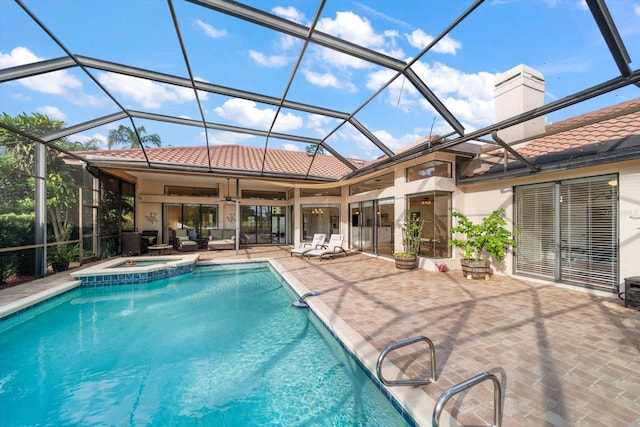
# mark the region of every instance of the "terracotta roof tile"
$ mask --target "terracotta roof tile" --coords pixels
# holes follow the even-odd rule
[[[305,175],[309,172],[311,176],[320,176],[338,178],[350,172],[350,168],[343,164],[340,160],[333,156],[318,154],[311,165],[311,157],[305,152],[290,151],[277,149],[268,149],[265,161],[265,172]],[[211,164],[213,168],[243,169],[253,171],[261,171],[264,153],[262,148],[257,147],[234,145],[215,145],[210,148],[210,154]],[[208,166],[206,147],[164,147],[144,149],[151,163],[157,162],[206,167]],[[142,150],[138,149],[120,149],[116,150],[105,150],[87,151],[77,154],[84,156],[127,159],[138,160],[145,160]],[[357,168],[363,166],[367,162],[355,159],[348,159]]]
[[[536,139],[524,145],[515,147],[518,152],[526,158],[530,158],[602,142],[624,138],[633,135],[640,134],[640,98],[630,101],[555,123],[546,127],[546,132],[550,133],[567,128],[571,129]]]

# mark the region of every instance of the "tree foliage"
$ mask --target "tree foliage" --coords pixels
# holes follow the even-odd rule
[[[0,162],[0,166],[3,170],[0,186],[9,198],[0,202],[2,212],[24,213],[33,212],[34,207],[35,177],[35,148],[38,143],[27,138],[0,127],[0,145],[4,150]],[[76,181],[71,168],[58,156],[59,152],[52,148],[47,148],[46,204],[51,231],[57,242],[68,240],[68,233],[64,232],[72,225],[77,199],[77,189],[71,184]],[[0,117],[2,122],[32,135],[41,136],[61,129],[65,126],[62,121],[53,120],[45,115],[37,113],[30,115],[23,113],[14,118],[4,113]],[[59,146],[68,150],[77,149],[87,149],[98,144],[94,140],[87,143],[69,142],[66,138],[55,141]]]
[[[141,146],[154,146],[161,147],[161,137],[157,134],[144,135],[147,133],[144,126],[137,127],[138,134],[130,128],[124,125],[120,125],[117,129],[113,129],[109,132],[107,140],[107,148],[112,149],[113,147],[124,146],[127,148],[141,148]],[[141,138],[137,138],[139,134]]]
[[[0,145],[4,147],[5,154],[10,155],[19,160],[15,165],[23,170],[32,173],[35,163],[35,142],[21,135],[16,134],[0,127]],[[29,115],[23,112],[17,116],[12,117],[5,113],[0,116],[0,121],[32,135],[41,136],[62,129],[64,124],[62,121],[53,120],[44,114],[36,113]],[[58,154],[52,150],[49,150],[49,163]]]
[[[319,154],[326,154],[323,146],[314,144],[310,144],[305,147],[305,148],[306,153],[310,155]]]

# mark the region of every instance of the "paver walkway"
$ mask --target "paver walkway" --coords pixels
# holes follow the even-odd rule
[[[428,336],[436,346],[438,382],[422,388],[435,400],[449,387],[482,372],[488,371],[497,375],[504,389],[504,426],[640,426],[640,310],[624,307],[619,299],[542,283],[495,276],[489,282],[465,280],[459,271],[432,273],[421,270],[403,271],[395,269],[393,262],[360,254],[320,261],[290,257],[285,247],[243,249],[238,256],[233,251],[201,252],[201,257],[219,260],[234,259],[276,258],[286,270],[309,288],[321,291],[320,299],[380,351],[392,342],[419,335]],[[459,395],[450,401],[446,409],[464,425],[489,425],[493,418],[493,394],[491,383],[487,382]],[[390,355],[392,361],[409,375],[429,376],[429,357],[425,346],[416,345]],[[13,288],[0,290],[0,304],[8,300]]]

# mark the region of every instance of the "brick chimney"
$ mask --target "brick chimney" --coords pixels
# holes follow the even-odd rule
[[[497,76],[494,87],[495,109],[495,117],[496,123],[544,105],[545,81],[542,73],[525,65],[521,64]],[[544,133],[545,128],[544,117],[539,117],[499,131],[498,136],[508,143]]]

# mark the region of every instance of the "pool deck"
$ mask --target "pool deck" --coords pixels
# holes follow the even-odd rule
[[[464,279],[458,269],[439,274],[420,270],[404,271],[396,269],[392,261],[360,254],[323,260],[289,257],[289,246],[244,248],[236,256],[235,251],[199,251],[200,260],[274,259],[286,273],[311,290],[319,290],[321,295],[309,298],[320,301],[379,351],[393,342],[420,335],[429,337],[436,347],[437,382],[420,388],[435,401],[449,387],[483,372],[495,374],[503,386],[503,426],[640,426],[640,311],[636,308],[625,308],[617,296],[584,291],[532,280],[495,276],[488,282]],[[493,420],[493,389],[489,381],[452,398],[445,408],[463,425],[489,425]],[[413,377],[430,377],[430,360],[426,346],[418,344],[388,355],[392,362]],[[32,282],[0,290],[0,308],[38,292],[73,280],[69,273],[60,273]],[[428,419],[432,408],[424,408]]]

